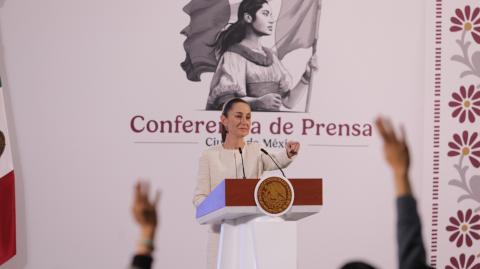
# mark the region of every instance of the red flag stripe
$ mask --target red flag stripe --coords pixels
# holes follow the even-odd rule
[[[0,265],[6,262],[16,254],[16,230],[15,226],[16,221],[15,216],[15,195],[14,172],[13,170],[0,179]]]

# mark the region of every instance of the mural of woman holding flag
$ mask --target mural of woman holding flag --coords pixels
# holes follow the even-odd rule
[[[253,110],[272,111],[279,111],[282,107],[291,108],[296,104],[301,96],[307,91],[310,80],[311,72],[316,69],[316,57],[312,56],[300,81],[292,88],[291,76],[279,60],[275,52],[261,45],[261,37],[272,34],[274,21],[271,7],[266,0],[243,0],[240,5],[238,11],[238,20],[220,33],[215,43],[215,51],[220,58],[216,71],[211,83],[210,92],[207,103],[207,110],[219,110],[225,102],[234,97],[240,97],[249,103]]]
[[[317,71],[317,61],[314,51],[308,61],[301,79],[294,85],[291,76],[280,60],[285,54],[297,48],[314,46],[318,24],[318,17],[320,4],[318,0],[308,1],[283,1],[279,19],[281,29],[277,29],[275,37],[276,41],[276,50],[264,47],[262,43],[262,37],[273,35],[275,23],[271,6],[267,0],[243,0],[238,7],[236,22],[224,25],[215,35],[214,42],[210,42],[210,52],[204,48],[210,58],[208,65],[205,57],[195,56],[200,51],[194,48],[195,40],[186,39],[185,46],[187,53],[187,58],[182,66],[191,80],[192,74],[210,71],[214,68],[215,73],[212,79],[206,107],[207,110],[220,110],[225,102],[235,97],[239,97],[248,102],[253,110],[262,111],[279,111],[293,108],[305,93],[311,90],[311,79],[313,71]],[[194,22],[195,9],[203,5],[201,0],[197,1],[193,0],[185,11],[191,15]],[[182,32],[188,37],[196,34],[192,24]],[[221,1],[214,6],[220,8]],[[282,21],[282,16],[289,19]],[[215,60],[210,59],[215,56]]]

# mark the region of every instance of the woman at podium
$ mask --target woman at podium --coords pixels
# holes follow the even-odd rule
[[[257,143],[246,144],[245,137],[249,134],[251,125],[251,109],[249,103],[240,98],[234,98],[224,104],[220,120],[221,126],[222,144],[216,145],[204,151],[200,158],[197,179],[197,184],[194,193],[193,203],[198,206],[223,179],[230,178],[247,179],[259,178],[264,171],[274,170],[278,168],[271,158],[275,160],[281,168],[287,167],[292,161],[292,157],[298,154],[300,146],[298,142],[291,141],[287,142],[285,149],[273,154],[267,155],[268,151],[262,152],[262,146]],[[216,268],[217,255],[220,229],[219,225],[210,226],[207,247],[207,269]]]

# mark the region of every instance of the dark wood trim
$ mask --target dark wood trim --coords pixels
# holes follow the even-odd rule
[[[259,180],[260,179],[225,179],[225,186],[226,206],[256,206],[254,196],[255,187]],[[313,178],[304,178],[302,179],[291,179],[290,181],[294,189],[295,193],[294,205],[300,206],[303,205],[323,205],[323,179]]]

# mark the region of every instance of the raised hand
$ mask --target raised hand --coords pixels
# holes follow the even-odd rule
[[[156,229],[158,222],[158,217],[156,207],[160,198],[160,193],[161,192],[157,191],[152,201],[149,197],[150,187],[148,183],[139,181],[135,186],[134,195],[134,200],[133,204],[132,209],[133,216],[135,220],[139,225],[141,229],[141,241],[138,248],[138,253],[147,254],[153,251],[153,240],[155,235]]]
[[[390,121],[384,118],[378,117],[375,122],[377,128],[384,142],[384,155],[387,162],[392,169],[394,175],[396,192],[398,196],[409,194],[411,194],[411,190],[408,175],[410,160],[408,147],[406,142],[406,138],[404,129],[402,126],[400,136],[396,133]]]
[[[288,158],[290,158],[298,154],[300,147],[300,143],[296,141],[288,141],[286,145],[286,149]]]

